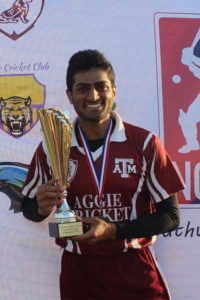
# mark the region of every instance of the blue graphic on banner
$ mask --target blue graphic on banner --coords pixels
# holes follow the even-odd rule
[[[28,170],[28,165],[23,164],[19,163],[3,162],[4,163],[0,163],[0,192],[4,193],[5,194],[10,198],[11,202],[10,210],[14,209],[14,213],[20,212],[21,210],[21,204],[23,196],[21,193],[22,187],[24,183],[27,176]]]

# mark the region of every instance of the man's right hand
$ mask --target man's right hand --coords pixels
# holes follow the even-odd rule
[[[38,187],[38,189],[36,193],[36,197],[38,204],[38,212],[40,215],[47,216],[52,212],[54,206],[60,207],[59,206],[63,204],[63,200],[62,200],[64,188],[60,186],[60,183],[59,179],[52,179],[47,182],[47,183],[42,185]]]

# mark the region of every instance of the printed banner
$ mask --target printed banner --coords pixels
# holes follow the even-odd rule
[[[200,90],[200,15],[174,14],[155,14],[156,38],[156,46],[158,66],[159,109],[160,134],[164,141],[165,146],[169,153],[173,158],[175,167],[182,176],[186,185],[186,189],[180,194],[180,204],[191,204],[196,205],[200,204],[200,164],[199,160],[200,150]]]
[[[60,249],[48,235],[48,220],[41,223],[34,223],[24,218],[21,212],[21,189],[26,177],[29,164],[35,150],[42,139],[41,129],[38,120],[38,109],[42,107],[54,107],[68,112],[71,120],[76,115],[66,96],[66,68],[71,54],[83,49],[97,49],[103,52],[113,64],[116,75],[117,92],[116,109],[125,121],[159,134],[177,169],[186,184],[186,189],[179,194],[181,209],[181,224],[175,231],[161,235],[155,245],[156,253],[168,282],[173,300],[199,300],[199,273],[198,250],[200,232],[199,219],[200,197],[200,68],[200,15],[198,11],[197,1],[180,0],[158,1],[145,1],[103,0],[99,1],[89,0],[85,1],[71,0],[65,1],[49,0],[0,0],[0,132],[0,245],[1,249],[0,270],[0,300],[22,299],[39,300],[59,300]],[[77,167],[76,162],[72,161],[70,167],[70,180],[75,175]]]

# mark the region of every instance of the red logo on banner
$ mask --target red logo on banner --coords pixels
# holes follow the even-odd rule
[[[1,4],[0,19],[0,32],[13,40],[17,39],[26,33],[31,29],[32,29],[34,25],[38,19],[43,9],[44,3],[45,0],[18,0],[12,1],[14,0],[8,0]]]
[[[173,160],[175,166],[180,174],[181,174],[186,185],[186,189],[180,193],[180,204],[200,204],[200,15],[176,14],[155,14],[156,53],[157,57],[157,62],[159,105],[160,135],[163,139],[166,148]]]

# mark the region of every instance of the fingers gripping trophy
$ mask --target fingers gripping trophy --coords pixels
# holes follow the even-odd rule
[[[83,229],[82,222],[76,220],[76,216],[74,211],[70,209],[67,200],[67,190],[68,170],[69,158],[71,143],[72,125],[69,121],[67,117],[60,111],[52,108],[46,109],[39,109],[39,115],[44,138],[45,143],[47,148],[50,160],[52,170],[54,178],[60,178],[61,184],[64,188],[63,199],[63,203],[57,210],[54,215],[53,219],[49,223],[49,232],[50,236],[55,237],[67,237],[79,235],[83,233]]]

